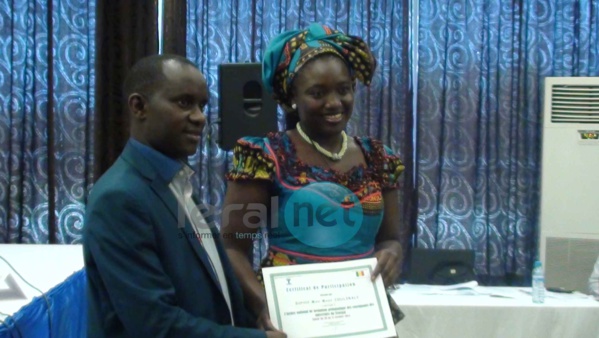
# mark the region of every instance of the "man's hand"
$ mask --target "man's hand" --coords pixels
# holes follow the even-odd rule
[[[382,275],[383,281],[385,286],[388,287],[393,285],[399,276],[400,272],[401,251],[397,252],[389,248],[383,248],[375,253],[375,257],[377,258],[377,265],[374,270],[371,278],[373,282],[377,278],[379,274]]]
[[[266,336],[269,338],[284,338],[288,336],[282,331],[276,329],[272,323],[269,316],[268,308],[264,306],[264,309],[260,313],[257,320],[257,324],[258,328],[266,331]]]
[[[257,327],[262,330],[269,331],[277,331],[277,330],[272,323],[269,316],[268,308],[264,307],[262,311],[260,311],[260,312],[257,319]]]

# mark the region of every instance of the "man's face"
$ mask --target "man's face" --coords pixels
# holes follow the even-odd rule
[[[196,67],[172,60],[163,63],[163,70],[166,80],[156,85],[156,89],[151,96],[145,98],[145,104],[142,112],[144,117],[142,132],[145,143],[172,158],[184,160],[196,152],[206,120],[203,110],[208,101],[208,90],[205,78]]]

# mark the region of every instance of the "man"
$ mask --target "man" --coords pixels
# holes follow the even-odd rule
[[[191,199],[191,185],[188,177],[193,173],[186,163],[188,157],[196,152],[205,122],[203,109],[208,102],[208,91],[205,78],[189,60],[175,55],[154,55],[143,59],[134,65],[125,82],[124,89],[131,115],[131,138],[119,158],[95,185],[89,197],[86,209],[84,236],[84,257],[88,280],[88,337],[286,337],[282,332],[266,332],[251,328],[256,324],[244,307],[241,291],[220,241],[217,230],[206,222]]]

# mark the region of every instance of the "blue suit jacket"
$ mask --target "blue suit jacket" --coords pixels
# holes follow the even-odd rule
[[[89,197],[86,211],[83,248],[88,282],[88,337],[265,337],[265,332],[256,329],[244,328],[253,326],[255,321],[245,309],[241,291],[217,233],[215,239],[228,283],[235,326],[231,326],[229,310],[205,251],[193,232],[189,220],[185,219],[184,228],[177,226],[178,204],[167,183],[142,153],[129,143],[119,158],[94,186]]]

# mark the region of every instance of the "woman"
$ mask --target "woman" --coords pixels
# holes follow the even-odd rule
[[[234,166],[227,176],[229,181],[223,210],[234,210],[224,215],[221,229],[226,247],[250,307],[258,318],[259,324],[268,329],[272,325],[269,320],[264,290],[252,267],[250,258],[257,229],[266,214],[271,215],[266,221],[266,232],[270,246],[262,266],[338,261],[376,256],[378,260],[372,280],[380,274],[388,287],[398,278],[403,253],[399,242],[400,224],[398,211],[397,180],[404,167],[399,159],[378,141],[363,137],[348,137],[344,131],[352,113],[356,78],[368,86],[376,66],[376,62],[364,41],[318,24],[311,24],[306,30],[285,32],[272,40],[263,59],[263,81],[286,113],[287,131],[272,133],[264,138],[248,137],[240,139],[234,149]],[[248,212],[252,206],[268,206],[270,213]]]

